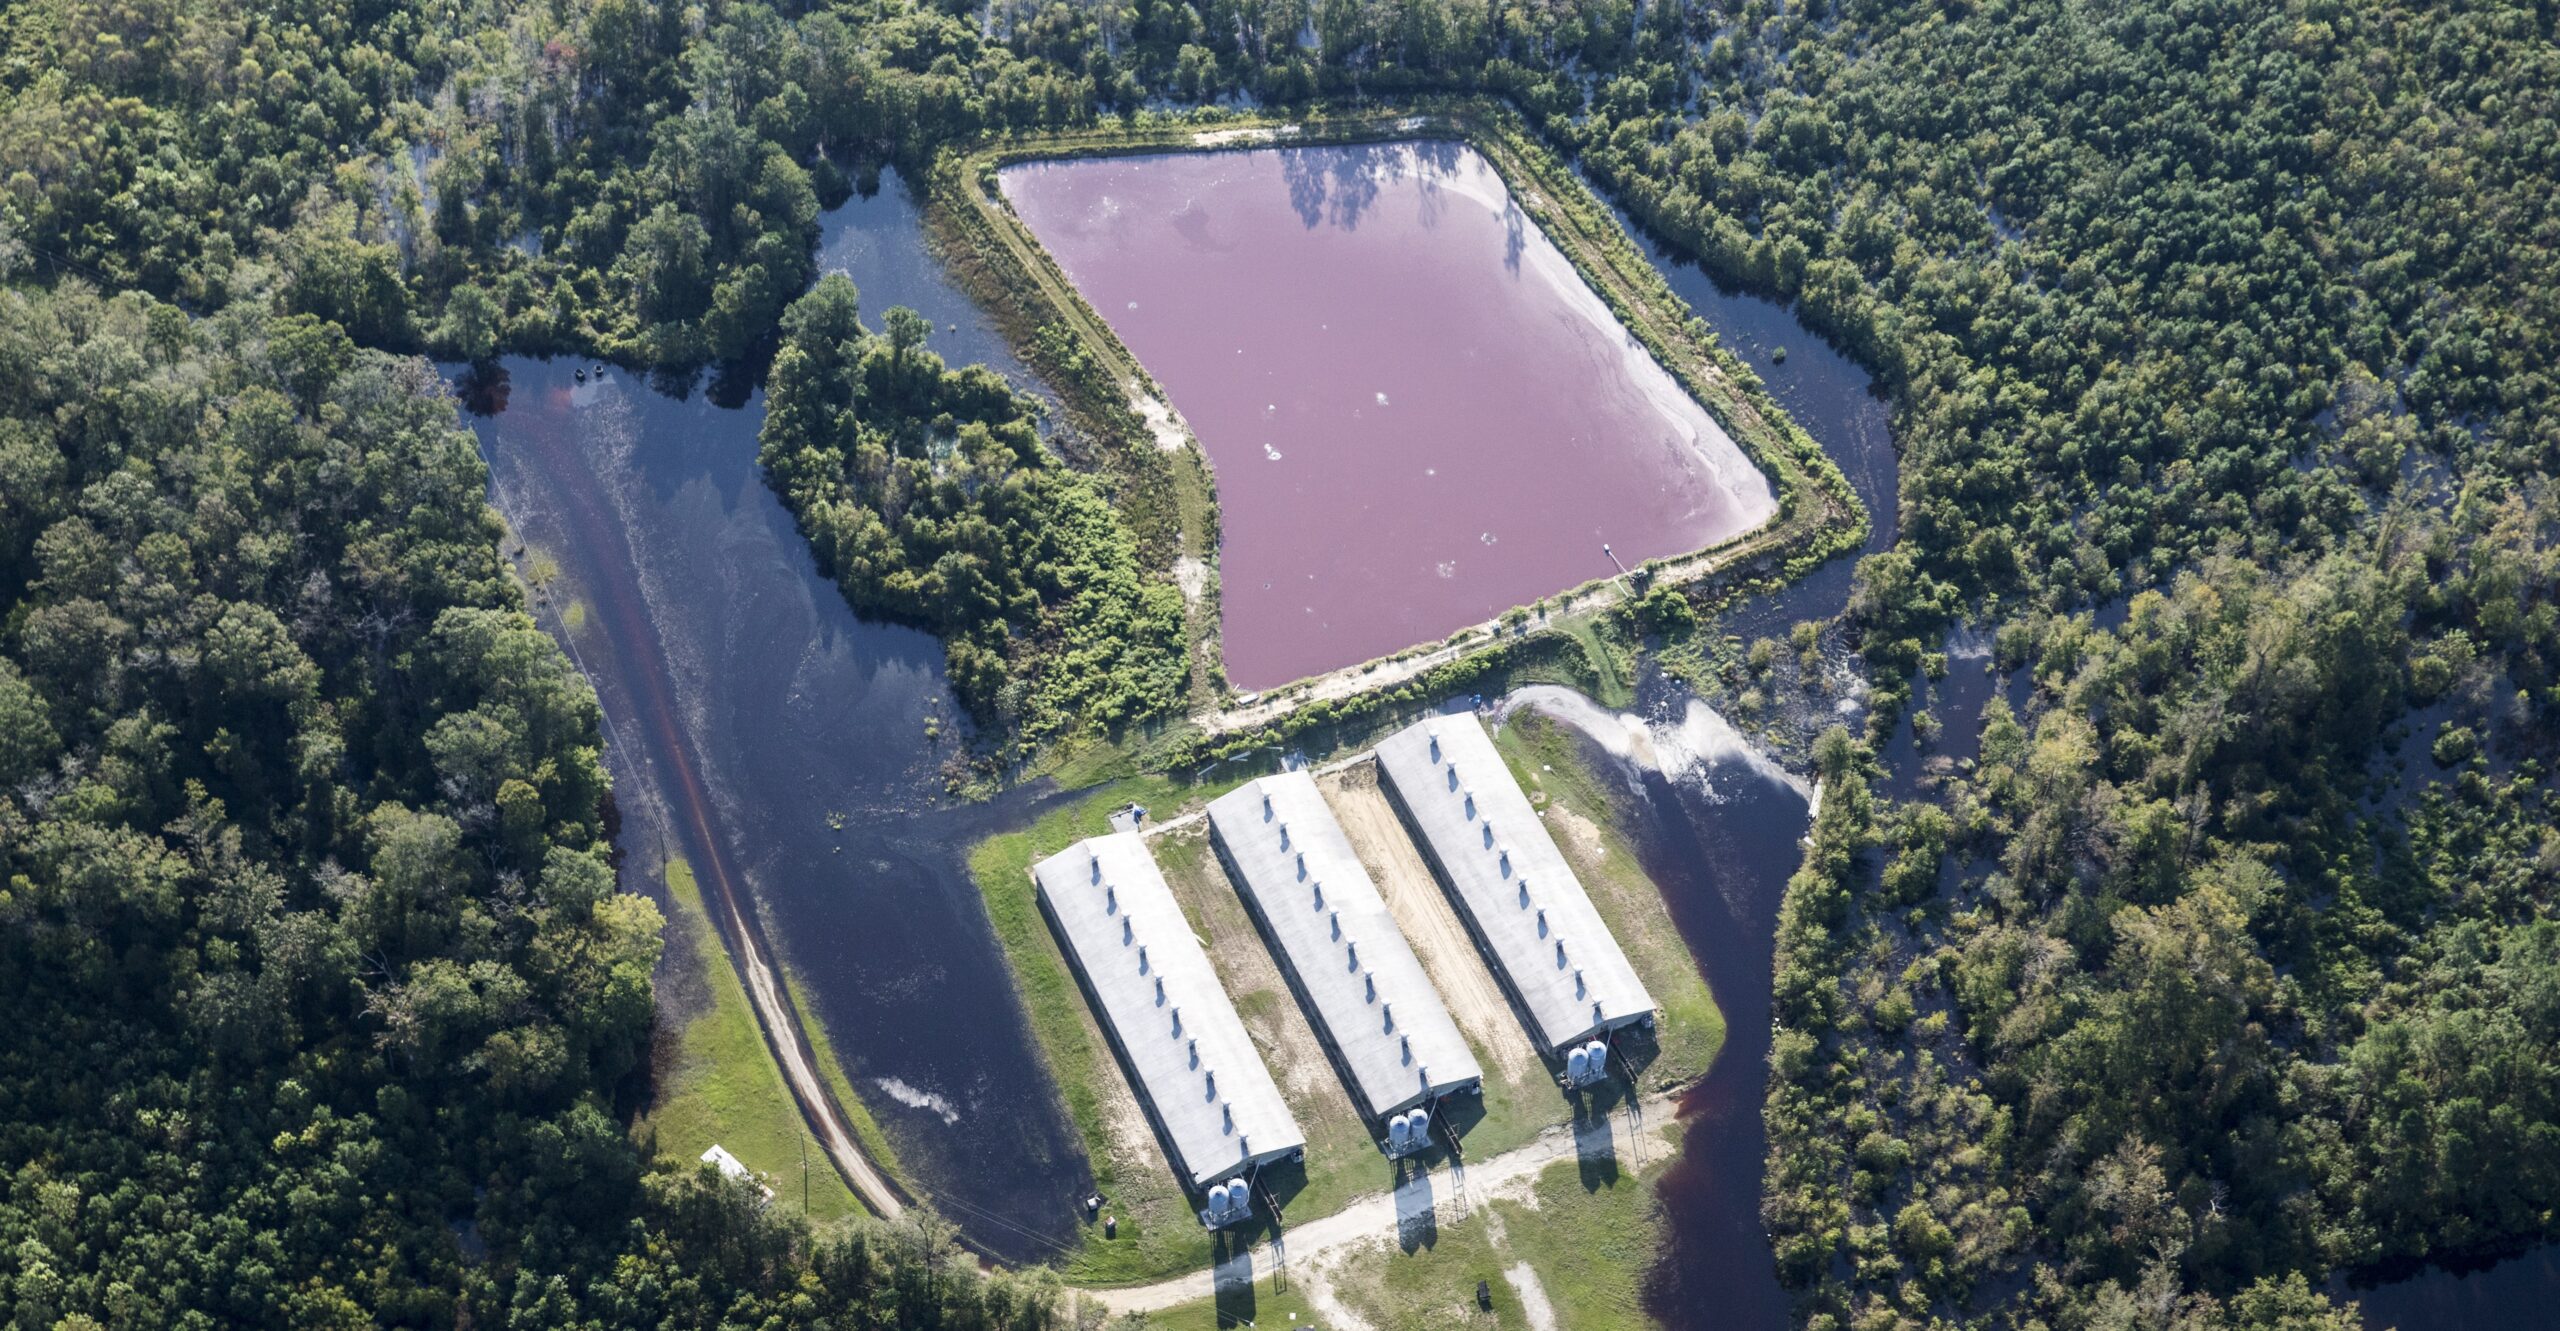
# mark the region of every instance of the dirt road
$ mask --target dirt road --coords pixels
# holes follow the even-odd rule
[[[744,983],[758,1024],[798,1106],[833,1163],[859,1199],[881,1218],[896,1218],[907,1208],[899,1191],[857,1144],[839,1107],[818,1074],[796,1012],[741,904],[746,896],[726,842],[713,827],[710,799],[680,718],[673,675],[637,577],[628,567],[618,567],[587,580],[590,599],[604,614],[606,635],[637,712],[634,732],[620,732],[610,715],[605,719],[614,744],[633,742],[655,751],[666,776],[653,784],[664,826],[683,844],[715,917],[716,930]],[[569,488],[563,510],[570,528],[597,548],[610,548],[618,518],[593,489]],[[555,633],[584,675],[595,678],[577,636],[560,627]]]
[[[1364,1195],[1333,1215],[1289,1227],[1275,1244],[1259,1245],[1212,1268],[1150,1285],[1085,1292],[1085,1296],[1115,1314],[1156,1312],[1212,1297],[1217,1291],[1251,1281],[1284,1254],[1289,1262],[1310,1264],[1363,1242],[1395,1238],[1402,1228],[1432,1224],[1446,1229],[1463,1221],[1471,1211],[1496,1198],[1525,1195],[1550,1164],[1575,1158],[1638,1160],[1656,1158],[1676,1122],[1675,1100],[1667,1094],[1642,1100],[1640,1120],[1622,1109],[1609,1115],[1604,1125],[1557,1125],[1525,1145],[1456,1170],[1446,1165],[1419,1174],[1392,1192]]]

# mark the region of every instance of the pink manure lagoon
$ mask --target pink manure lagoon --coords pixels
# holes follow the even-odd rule
[[[1712,417],[1660,366],[1511,199],[1502,179],[1476,151],[1452,142],[1420,141],[1380,145],[1297,147],[1035,162],[1004,168],[999,185],[1012,208],[1168,394],[1207,450],[1218,482],[1224,661],[1236,688],[1263,689],[1425,643],[1615,570],[1604,543],[1627,565],[1710,546],[1765,522],[1777,509],[1770,485]]]

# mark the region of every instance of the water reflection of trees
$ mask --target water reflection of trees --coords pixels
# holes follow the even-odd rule
[[[1280,149],[1282,174],[1293,210],[1308,230],[1323,225],[1355,231],[1365,214],[1376,204],[1385,185],[1417,177],[1423,194],[1425,225],[1435,221],[1438,181],[1456,173],[1463,145],[1451,140],[1421,140],[1405,142]]]

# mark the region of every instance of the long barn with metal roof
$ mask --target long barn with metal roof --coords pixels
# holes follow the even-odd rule
[[[1298,770],[1255,780],[1210,803],[1207,811],[1215,845],[1243,897],[1274,944],[1316,1026],[1369,1114],[1379,1120],[1444,1094],[1481,1087],[1482,1071],[1310,775]]]
[[[1194,933],[1142,840],[1131,832],[1086,839],[1032,867],[1038,892],[1070,960],[1085,980],[1101,1025],[1121,1053],[1139,1095],[1174,1153],[1177,1172],[1201,1189],[1251,1168],[1303,1151],[1305,1141]]]
[[[1657,1007],[1476,716],[1466,713],[1432,717],[1401,730],[1376,746],[1383,785],[1529,1021],[1531,1034],[1557,1057],[1595,1035],[1652,1018]]]

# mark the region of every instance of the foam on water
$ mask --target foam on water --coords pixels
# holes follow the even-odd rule
[[[934,1114],[943,1119],[946,1125],[957,1125],[961,1116],[945,1097],[916,1087],[897,1077],[874,1078],[874,1083],[885,1094],[898,1103]]]
[[[1577,691],[1555,685],[1530,685],[1514,691],[1499,702],[1496,716],[1505,718],[1524,708],[1536,710],[1576,728],[1620,760],[1675,781],[1693,781],[1713,795],[1713,778],[1718,768],[1737,768],[1790,789],[1810,801],[1813,787],[1745,739],[1721,714],[1701,700],[1689,697],[1674,719],[1654,720],[1606,709]]]

